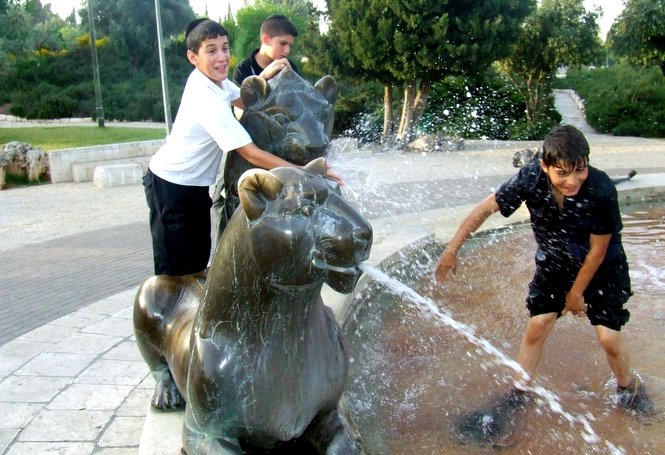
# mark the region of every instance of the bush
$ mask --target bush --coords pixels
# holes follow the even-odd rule
[[[503,78],[490,72],[484,79],[476,80],[460,77],[449,77],[433,86],[428,106],[421,123],[420,130],[426,133],[438,132],[450,136],[457,136],[469,139],[494,139],[498,140],[515,139],[531,139],[530,135],[540,132],[541,125],[527,125],[524,120],[524,103],[511,85]],[[545,123],[549,124],[550,118]]]
[[[351,81],[338,78],[337,82],[339,95],[334,105],[335,118],[333,135],[337,136],[341,134],[356,137],[362,141],[373,142],[378,141],[382,132],[383,116],[383,87],[380,83]]]
[[[658,68],[647,69],[625,65],[617,65],[606,68],[576,69],[569,70],[566,78],[557,82],[561,87],[574,89],[585,101],[586,120],[593,128],[602,133],[643,137],[665,137],[665,79]]]

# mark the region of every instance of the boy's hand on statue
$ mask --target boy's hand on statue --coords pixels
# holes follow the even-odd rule
[[[326,176],[328,178],[330,178],[336,181],[340,186],[344,186],[344,182],[341,176],[340,176],[335,172],[332,169],[331,165],[327,163]]]
[[[580,294],[575,294],[568,292],[566,296],[566,305],[564,311],[568,311],[577,316],[586,316],[586,305],[584,302],[583,296]]]
[[[284,58],[280,58],[282,59],[277,59],[273,61],[261,72],[261,76],[265,79],[268,80],[275,76],[278,73],[287,66],[290,66],[288,59]]]
[[[456,254],[451,251],[446,249],[440,258],[436,266],[434,274],[435,274],[435,278],[438,283],[442,283],[446,280],[448,272],[450,271],[454,274],[456,273],[457,261]]]

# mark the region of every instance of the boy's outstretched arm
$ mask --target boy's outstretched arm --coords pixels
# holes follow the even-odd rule
[[[302,167],[291,163],[258,147],[253,142],[234,150],[238,153],[246,160],[258,167],[269,170],[278,167]],[[328,166],[326,176],[335,180],[341,185],[344,183],[341,177],[337,174]]]
[[[466,240],[483,224],[488,217],[500,209],[494,194],[492,194],[478,204],[464,220],[451,240],[447,245],[439,260],[435,269],[435,278],[440,283],[444,282],[450,269],[455,274],[457,263],[457,253]]]
[[[566,305],[564,311],[569,311],[575,315],[584,315],[586,311],[583,298],[583,294],[603,261],[605,257],[611,238],[611,234],[603,235],[592,235],[590,237],[590,248],[577,274],[575,281],[566,296]]]

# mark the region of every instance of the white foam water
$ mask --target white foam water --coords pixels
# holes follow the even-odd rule
[[[494,358],[501,364],[511,369],[523,377],[528,377],[526,371],[515,361],[498,349],[487,340],[475,334],[473,327],[467,325],[454,319],[448,312],[438,307],[434,301],[421,295],[413,289],[382,271],[366,264],[362,264],[361,269],[379,283],[397,295],[407,298],[421,310],[436,318],[440,322],[453,329],[467,340]],[[558,397],[555,393],[540,386],[530,386],[526,388],[540,397],[550,410],[565,419],[570,424],[571,428],[581,427],[580,435],[585,442],[598,447],[601,440],[590,424],[590,419],[583,415],[574,415],[564,409]],[[608,448],[612,455],[625,455],[626,451],[621,447],[616,446],[608,441],[604,441],[604,446]]]

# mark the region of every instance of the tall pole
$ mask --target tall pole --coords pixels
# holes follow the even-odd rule
[[[168,85],[167,70],[165,60],[162,34],[161,11],[160,0],[155,0],[155,6],[157,30],[161,76],[162,91],[163,97],[164,113],[167,135],[170,133],[172,124],[171,120],[170,97],[169,99]]]
[[[97,122],[99,127],[104,127],[104,112],[102,102],[101,86],[98,62],[97,53],[95,32],[93,18],[93,0],[88,0],[88,10],[91,46],[93,71],[97,117]]]

